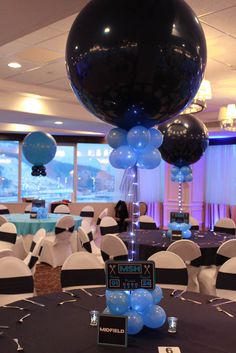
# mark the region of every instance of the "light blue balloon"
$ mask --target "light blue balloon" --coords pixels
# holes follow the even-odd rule
[[[157,328],[162,327],[166,320],[166,314],[163,308],[157,305],[153,305],[143,312],[143,319],[144,325],[150,328]]]
[[[119,169],[126,169],[130,167],[133,167],[136,163],[137,157],[135,151],[130,146],[124,145],[125,146],[120,146],[120,147],[112,151],[112,152],[110,155],[109,160],[112,166]]]
[[[182,235],[184,239],[188,239],[191,238],[192,234],[190,230],[184,230],[186,231],[182,231]]]
[[[180,172],[176,175],[176,181],[179,182],[183,182],[185,178],[183,174]]]
[[[171,180],[172,182],[176,182],[176,176],[172,175],[171,176]]]
[[[160,287],[157,285],[156,285],[154,290],[152,291],[151,292],[153,299],[153,303],[155,304],[159,304],[161,300],[163,297],[163,293],[161,287]]]
[[[172,236],[172,230],[168,230],[167,232],[167,236],[170,237]]]
[[[46,164],[50,162],[54,157],[56,153],[57,147],[55,139],[50,135],[50,134],[38,131],[37,132],[33,132],[28,134],[24,139],[23,143],[22,148],[23,153],[28,162],[32,164],[37,166],[41,166]]]
[[[137,150],[141,150],[145,148],[149,143],[150,139],[150,135],[149,131],[146,127],[142,126],[134,126],[134,127],[130,129],[127,135],[127,140],[129,145],[135,149]]]
[[[172,166],[171,171],[171,175],[175,176],[179,173],[180,169],[180,168],[176,166]]]
[[[137,158],[137,166],[142,169],[153,169],[159,166],[161,162],[161,155],[158,149],[148,146],[148,147],[138,153]]]
[[[127,131],[121,128],[112,128],[107,135],[107,141],[110,146],[115,149],[123,145],[127,145]]]
[[[193,177],[192,173],[189,174],[185,176],[185,181],[187,182],[191,182],[193,179]]]
[[[113,291],[112,293],[107,296],[107,301],[106,299],[107,305],[107,306],[112,314],[121,315],[128,311],[129,305],[129,299],[127,294],[123,291]]]
[[[143,324],[143,319],[141,315],[141,314],[134,310],[130,309],[130,310],[125,313],[125,314],[128,318],[128,334],[130,335],[134,335],[138,333],[142,330],[144,323]]]
[[[183,231],[190,229],[188,228],[188,224],[186,223],[181,223],[180,226],[180,230]]]
[[[191,168],[188,166],[183,166],[183,168],[182,166],[180,170],[182,174],[186,176],[187,175],[190,173],[191,173]]]
[[[130,302],[132,309],[136,310],[137,311],[142,311],[146,309],[148,307],[153,304],[153,298],[151,293],[150,292],[150,291],[143,289],[137,289],[132,292],[130,296]]]
[[[154,147],[157,148],[158,148],[162,145],[163,141],[163,135],[159,130],[154,128],[150,128],[149,130],[150,136],[150,142],[149,144]]]

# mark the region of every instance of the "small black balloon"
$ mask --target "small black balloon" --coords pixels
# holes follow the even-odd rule
[[[199,87],[204,73],[206,62],[206,41],[201,25],[191,8],[182,0],[92,0],[80,13],[73,24],[68,37],[66,49],[66,64],[68,76],[73,90],[79,101],[93,114],[105,122],[128,130],[135,125],[150,127],[163,122],[175,116],[191,102]]]
[[[163,124],[158,127],[163,135],[163,142],[159,149],[162,155],[162,159],[169,163],[179,167],[187,166],[196,162],[199,160],[208,146],[209,142],[208,137],[208,131],[206,127],[203,122],[193,115],[181,115]]]

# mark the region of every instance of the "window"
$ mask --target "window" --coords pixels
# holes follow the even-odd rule
[[[46,165],[47,177],[36,177],[31,176],[31,170],[32,166],[22,155],[22,197],[30,197],[44,199],[49,202],[65,199],[68,200],[72,200],[73,187],[74,173],[74,146],[64,146],[58,145],[56,155],[52,161]]]
[[[77,202],[111,202],[119,200],[120,196],[119,187],[123,174],[123,170],[116,169],[111,166],[109,162],[109,155],[112,149],[106,144],[91,144],[81,143],[77,145]]]
[[[1,203],[8,202],[18,202],[18,169],[19,165],[18,161],[19,147],[19,143],[16,141],[0,141],[0,193]]]

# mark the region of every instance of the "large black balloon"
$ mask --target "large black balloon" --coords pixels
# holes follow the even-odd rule
[[[190,103],[195,95],[201,83],[206,63],[206,43],[202,28],[197,18],[190,7],[182,0],[92,0],[80,13],[73,24],[67,40],[66,53],[67,72],[73,90],[80,102],[92,113],[104,121],[119,127],[127,129],[139,124],[149,127],[162,122],[176,115]]]
[[[158,127],[164,136],[162,145],[159,148],[163,159],[167,162],[174,165],[179,167],[186,166],[192,164],[196,162],[200,159],[207,147],[209,142],[208,137],[208,131],[206,127],[202,121],[192,115],[182,115],[163,124]]]

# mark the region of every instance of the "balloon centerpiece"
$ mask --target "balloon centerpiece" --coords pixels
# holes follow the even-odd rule
[[[51,135],[47,133],[41,132],[33,132],[28,134],[24,139],[22,149],[24,155],[27,161],[33,164],[32,169],[31,176],[46,176],[46,169],[44,165],[50,162],[54,157],[56,153],[57,147],[55,139]]]
[[[138,333],[142,330],[144,326],[154,329],[159,328],[164,324],[166,320],[166,316],[165,312],[162,307],[158,305],[163,297],[162,289],[157,285],[153,291],[142,289],[138,289],[130,291],[132,292],[127,291],[115,290],[106,290],[106,302],[107,306],[104,312],[105,314],[120,315],[126,315],[128,318],[128,335],[134,335]]]

